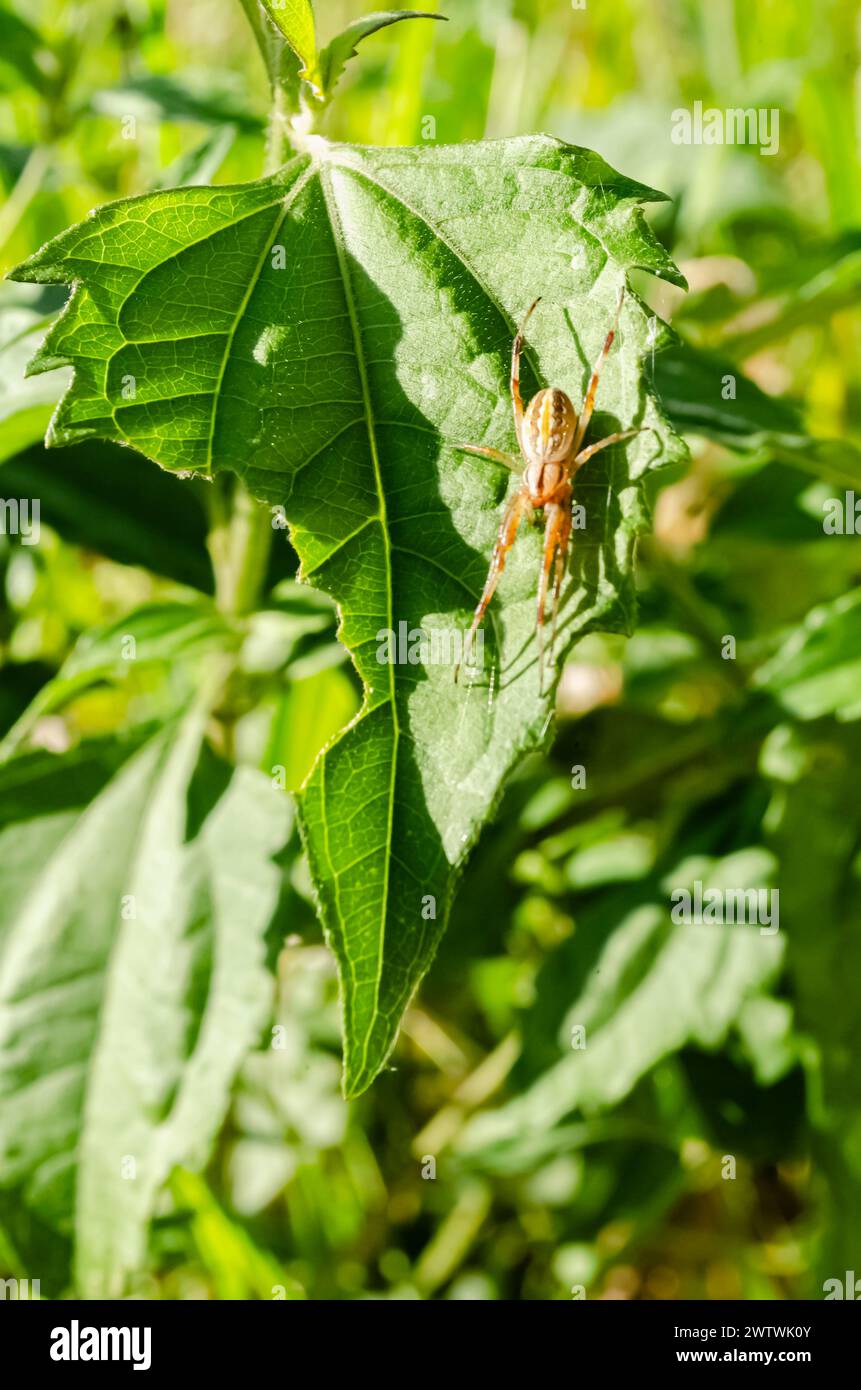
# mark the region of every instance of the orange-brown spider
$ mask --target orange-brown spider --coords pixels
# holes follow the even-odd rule
[[[500,525],[487,579],[464,646],[464,664],[469,664],[473,639],[497,586],[522,518],[531,511],[544,507],[546,518],[542,565],[538,587],[537,620],[539,659],[539,683],[542,693],[544,663],[543,640],[544,616],[549,578],[555,562],[552,629],[550,651],[552,661],[560,595],[572,525],[572,477],[580,467],[601,450],[642,432],[634,429],[612,434],[585,448],[581,447],[592,415],[599,378],[617,331],[624,295],[622,287],[612,325],[594,366],[579,418],[567,393],[555,387],[539,390],[524,412],[519,379],[524,330],[540,298],[532,303],[513,341],[510,384],[516,435],[522,460],[495,449],[472,445],[458,445],[460,449],[501,464],[522,473],[521,485],[509,500]]]

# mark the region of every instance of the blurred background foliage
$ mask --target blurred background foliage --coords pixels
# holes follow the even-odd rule
[[[861,1246],[859,769],[861,540],[823,529],[824,506],[860,486],[861,224],[859,10],[846,0],[450,0],[448,25],[401,25],[366,41],[325,121],[328,135],[373,144],[452,142],[543,130],[596,149],[618,169],[673,196],[652,218],[691,287],[637,286],[679,333],[679,344],[649,364],[668,411],[691,442],[691,463],[653,478],[654,535],[640,550],[641,622],[634,638],[589,636],[577,649],[561,680],[556,744],[521,768],[467,870],[440,956],[408,1018],[391,1068],[357,1104],[340,1099],[337,998],[295,833],[283,855],[284,892],[269,938],[279,991],[271,1028],[246,1062],[206,1175],[176,1172],[152,1233],[151,1267],[135,1289],[144,1298],[567,1298],[581,1285],[590,1297],[684,1299],[821,1297],[823,1280],[857,1267]],[[42,498],[39,546],[0,536],[1,728],[51,751],[161,717],[193,686],[209,628],[200,608],[213,586],[200,493],[125,450],[93,444],[47,453],[39,442],[63,384],[58,373],[23,382],[22,369],[64,294],[6,283],[0,289],[0,494]],[[241,7],[230,0],[3,0],[0,17],[0,268],[7,269],[98,203],[158,186],[253,179],[261,169],[266,120],[265,76]],[[319,749],[358,708],[358,685],[336,642],[327,602],[296,585],[288,542],[276,536],[265,604],[244,640],[247,705],[233,730],[236,756],[298,787]],[[715,885],[771,884],[781,890],[779,934],[738,927],[672,927],[668,893],[698,878]],[[746,146],[674,145],[671,111],[693,105],[779,109],[780,149],[772,158]],[[70,1291],[63,1255],[22,1212],[0,1207],[0,1274],[30,1266],[48,1295]],[[154,652],[120,673],[79,636],[119,624]],[[317,0],[323,41],[365,8],[355,0]]]

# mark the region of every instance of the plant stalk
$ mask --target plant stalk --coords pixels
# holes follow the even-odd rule
[[[215,602],[219,610],[232,619],[243,619],[258,606],[266,577],[273,533],[269,509],[253,497],[241,479],[222,474],[215,477],[207,491],[210,519],[207,541],[215,578]],[[263,167],[264,176],[278,170],[289,154],[290,121],[300,111],[298,61],[257,0],[241,0],[266,68],[270,86],[270,118]],[[236,715],[234,686],[235,664],[225,676],[223,694],[217,716],[225,755],[233,758]]]
[[[266,576],[272,537],[271,519],[268,510],[250,494],[242,481],[219,477],[213,481],[210,502],[210,526],[207,541],[215,576],[215,597],[217,607],[230,617],[239,618],[245,616],[257,606]]]

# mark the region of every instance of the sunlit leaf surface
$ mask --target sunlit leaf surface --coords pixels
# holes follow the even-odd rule
[[[473,682],[453,680],[459,641],[482,586],[510,474],[457,450],[459,440],[514,448],[507,368],[515,325],[538,292],[544,300],[530,324],[522,379],[527,396],[544,381],[563,387],[579,403],[629,270],[636,266],[677,282],[680,275],[645,225],[640,204],[661,196],[615,173],[597,155],[543,137],[455,147],[378,150],[328,144],[318,139],[273,178],[242,186],[167,191],[109,206],[48,244],[17,272],[19,279],[77,283],[72,302],[38,354],[35,370],[73,363],[76,377],[53,422],[53,442],[68,443],[94,435],[127,441],[166,468],[209,476],[224,469],[241,475],[257,497],[284,506],[305,578],[338,600],[341,634],[365,683],[365,703],[358,718],[318,761],[301,796],[302,822],[324,923],[339,960],[344,994],[347,1089],[359,1092],[374,1078],[394,1042],[401,1014],[437,947],[459,870],[517,760],[546,737],[553,707],[539,685],[534,632],[540,533],[525,526],[489,615],[483,669]],[[591,438],[618,428],[645,427],[627,446],[610,449],[585,468],[575,496],[583,510],[560,614],[559,652],[592,627],[630,630],[634,612],[632,546],[646,521],[639,483],[646,471],[679,456],[681,447],[645,387],[639,363],[660,336],[643,306],[629,293],[616,343],[602,378]]]

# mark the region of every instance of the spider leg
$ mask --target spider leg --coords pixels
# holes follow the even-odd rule
[[[472,623],[464,644],[463,664],[469,665],[473,640],[496,588],[503,571],[507,554],[513,545],[524,513],[531,504],[527,489],[521,486],[508,502],[500,524],[488,574],[481,597],[475,611]],[[457,662],[454,674],[455,682],[458,678],[461,662]]]
[[[561,586],[561,578],[564,571],[564,559],[571,527],[570,510],[570,488],[557,492],[557,499],[546,504],[546,520],[542,567],[539,583],[537,610],[537,630],[539,661],[539,691],[543,694],[544,662],[544,646],[543,635],[546,600],[550,574],[557,552],[561,550],[562,566],[561,572],[558,557],[557,562],[554,600],[554,617],[553,634],[555,639],[555,612],[558,601],[558,590]]]
[[[624,285],[620,291],[613,323],[606,337],[602,348],[592,372],[571,451],[576,455],[580,448],[593,412],[599,378],[613,342],[618,326],[625,293]]]
[[[455,449],[481,457],[503,465],[516,472],[522,471],[522,463],[509,454],[502,451],[487,447],[464,444],[456,444]]]
[[[553,597],[553,610],[550,647],[550,660],[552,664],[555,645],[560,595],[566,569],[568,551],[572,527],[571,504],[570,494],[564,504],[564,515],[558,539],[555,563],[555,575]]]
[[[521,323],[513,342],[510,385],[513,407],[516,435],[519,445],[521,441],[521,429],[524,411],[520,390],[520,360],[523,344],[523,337],[526,326],[530,317],[540,300],[540,295],[533,302]]]
[[[572,467],[578,469],[597,453],[605,448],[630,438],[646,430],[636,429],[614,433],[580,451],[572,461]]]

